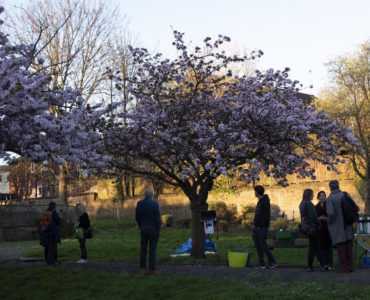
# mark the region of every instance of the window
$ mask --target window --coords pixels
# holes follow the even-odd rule
[[[2,182],[2,174],[0,174],[0,182]]]

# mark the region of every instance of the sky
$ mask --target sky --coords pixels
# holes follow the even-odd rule
[[[287,67],[291,68],[290,77],[301,82],[305,88],[303,92],[318,95],[321,88],[329,84],[329,79],[325,63],[337,56],[351,53],[362,43],[370,39],[370,0],[189,0],[185,1],[175,0],[102,0],[107,2],[115,1],[119,3],[122,19],[125,15],[129,22],[129,29],[133,36],[138,36],[141,45],[154,52],[160,52],[170,57],[174,56],[172,28],[185,33],[185,40],[194,45],[199,44],[206,36],[215,37],[219,34],[227,35],[232,39],[230,50],[239,49],[242,54],[244,50],[261,50],[265,53],[258,63],[257,68],[264,70],[269,68],[280,69]],[[0,3],[16,5],[23,4],[28,0],[0,0]],[[312,90],[308,87],[313,84]]]
[[[317,95],[320,89],[329,84],[326,62],[337,56],[353,52],[360,44],[370,39],[370,0],[238,0],[189,0],[185,1],[173,0],[120,0],[121,14],[127,16],[131,31],[138,34],[141,45],[152,51],[160,52],[169,56],[174,54],[172,43],[172,28],[185,33],[185,40],[195,45],[208,36],[215,37],[219,34],[228,35],[232,40],[232,48],[252,50],[260,49],[265,53],[258,63],[257,67],[262,70],[270,68],[282,69],[288,66],[291,70],[290,77],[301,82],[306,88],[304,92]],[[313,89],[308,88],[312,83]]]

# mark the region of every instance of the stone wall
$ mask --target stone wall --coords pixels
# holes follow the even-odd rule
[[[315,192],[313,203],[317,205],[317,193],[322,190],[326,192],[327,196],[330,194],[330,190],[328,186],[328,182],[313,182],[311,183],[306,183],[292,184],[285,188],[277,186],[267,186],[265,193],[268,194],[271,200],[271,204],[277,205],[280,209],[281,213],[285,213],[289,219],[299,217],[299,204],[302,199],[303,190],[310,187]],[[211,202],[222,201],[228,204],[233,204],[237,205],[239,211],[241,211],[244,205],[256,205],[257,199],[254,195],[254,190],[251,188],[245,188],[234,194],[223,193],[225,194],[217,194],[211,193],[208,198],[208,203]],[[363,212],[364,209],[364,202],[361,197],[352,180],[342,180],[340,183],[341,190],[349,193]],[[188,204],[188,200],[184,195],[178,194],[180,195],[161,195],[159,199],[163,204],[170,205],[175,203],[180,204],[178,203]]]
[[[37,239],[39,235],[38,223],[44,210],[46,209],[50,199],[38,199],[37,204],[0,206],[0,241],[7,240]],[[75,204],[80,203],[86,204],[88,212],[93,223],[95,218],[104,217],[112,217],[122,220],[129,220],[134,221],[136,203],[141,197],[136,197],[123,202],[101,201],[96,200],[96,195],[92,194],[68,197],[69,205],[60,205],[57,199],[51,199],[57,203],[57,211],[63,210],[61,214],[64,217],[67,234],[73,224],[75,219]],[[266,187],[266,193],[270,196],[271,204],[277,205],[280,209],[280,214],[284,212],[289,219],[299,217],[299,212],[298,207],[301,200],[304,189],[309,188],[313,189],[315,194],[314,204],[317,203],[316,196],[319,191],[324,190],[329,196],[328,182],[315,182],[311,183],[305,183],[293,184],[285,188],[274,186],[270,186]],[[169,194],[161,194],[158,200],[162,214],[169,213],[178,219],[190,217],[189,201],[183,193]],[[250,187],[241,189],[238,193],[232,194],[218,194],[212,193],[209,195],[208,202],[224,201],[228,204],[236,204],[240,213],[244,205],[255,205],[257,201],[254,195],[254,190]],[[361,209],[364,210],[364,204],[352,180],[341,180],[340,185],[342,190],[349,192]]]
[[[0,241],[22,240],[39,239],[39,223],[43,211],[47,210],[47,205],[10,205],[6,206],[0,206]],[[63,226],[61,226],[61,232],[62,236],[69,236],[73,231],[73,226],[76,216],[74,207],[64,205],[62,206],[58,205],[57,208],[58,213],[63,221]]]

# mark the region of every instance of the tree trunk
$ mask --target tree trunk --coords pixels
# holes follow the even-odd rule
[[[59,174],[58,178],[59,182],[58,191],[59,189],[59,200],[60,200],[62,204],[68,204],[67,201],[67,187],[65,177],[64,167],[63,165],[59,165]]]
[[[365,212],[366,214],[370,214],[370,176],[366,176],[368,177],[364,180],[365,188],[365,196],[364,194],[365,200]]]
[[[192,206],[192,210],[191,208],[192,214],[192,245],[191,256],[194,258],[205,258],[205,235],[203,226],[201,222],[201,210],[202,212],[201,206],[197,205]]]

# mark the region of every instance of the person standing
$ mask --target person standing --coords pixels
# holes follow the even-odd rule
[[[303,220],[305,219],[312,226],[314,226],[319,229],[321,225],[314,206],[311,202],[314,194],[312,189],[305,189],[303,193],[303,198],[299,206],[301,218]],[[307,257],[308,261],[308,266],[307,271],[311,272],[314,271],[313,266],[314,257],[316,256],[319,261],[322,271],[328,271],[329,269],[326,262],[322,252],[321,251],[321,247],[318,232],[313,236],[308,236],[309,240],[308,255]]]
[[[317,197],[319,201],[315,208],[318,217],[321,222],[321,228],[318,233],[319,241],[320,239],[321,250],[326,261],[328,265],[329,270],[334,270],[333,267],[333,255],[332,244],[328,228],[327,220],[326,203],[326,195],[325,191],[320,191],[317,196]]]
[[[61,225],[61,221],[57,212],[56,211],[56,203],[52,201],[49,203],[48,210],[52,213],[48,242],[48,247],[46,247],[45,251],[47,254],[47,264],[51,265],[59,263],[58,261],[57,254],[57,245],[60,240],[59,226]]]
[[[264,260],[264,254],[266,254],[268,261],[268,268],[273,269],[277,267],[277,264],[266,241],[269,229],[270,223],[270,200],[268,195],[264,194],[264,189],[261,185],[254,186],[255,195],[258,200],[256,207],[254,220],[253,237],[254,243],[258,254],[259,262],[259,268],[266,268]]]
[[[341,202],[345,196],[343,192],[339,189],[339,183],[336,179],[329,182],[329,187],[331,192],[326,202],[327,206],[328,227],[332,243],[337,248],[339,260],[343,272],[353,272],[353,242],[354,232],[352,224],[347,224],[344,222]],[[352,202],[353,200],[351,197],[350,199]]]
[[[161,220],[159,207],[158,202],[153,199],[153,190],[149,188],[145,190],[145,198],[141,200],[137,203],[136,210],[136,221],[140,230],[141,239],[140,248],[140,269],[147,272],[146,265],[147,248],[149,243],[149,274],[154,274],[156,271],[155,263],[157,243],[158,243],[159,235],[161,227]]]
[[[79,216],[79,222],[78,229],[82,228],[82,235],[78,238],[80,246],[81,254],[81,256],[77,263],[87,263],[87,254],[86,243],[86,239],[91,238],[89,235],[91,235],[91,229],[90,220],[88,215],[86,211],[86,207],[82,203],[78,203],[76,207],[77,208],[77,212]]]

